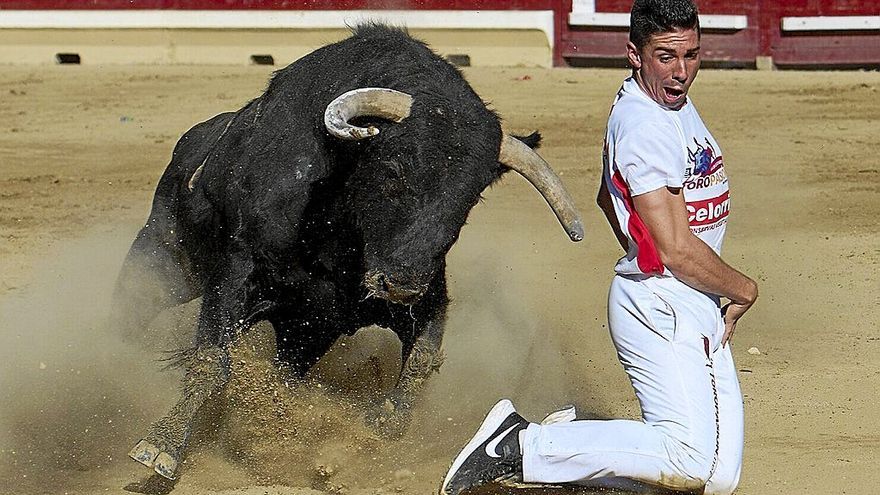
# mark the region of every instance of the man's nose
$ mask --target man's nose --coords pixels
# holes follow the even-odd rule
[[[682,83],[686,82],[688,77],[686,67],[685,61],[683,59],[677,61],[674,65],[672,77],[678,82]]]

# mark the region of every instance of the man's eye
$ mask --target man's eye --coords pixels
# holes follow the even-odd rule
[[[673,58],[674,57],[665,56],[664,57],[660,57],[660,61],[663,63],[667,63],[671,61]]]

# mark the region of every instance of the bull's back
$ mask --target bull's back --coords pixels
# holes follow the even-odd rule
[[[216,116],[191,128],[179,139],[173,151],[171,160],[159,182],[156,192],[156,198],[171,198],[180,193],[181,188],[190,188],[191,180],[197,169],[204,164],[213,147],[235,114],[234,112],[227,112]]]
[[[351,37],[318,49],[276,72],[266,91],[265,98],[295,102],[300,113],[316,125],[321,125],[325,106],[339,95],[352,89],[364,87],[388,87],[411,95],[417,100],[452,100],[462,110],[485,113],[485,105],[465,80],[460,71],[434,52],[422,41],[412,38],[404,29],[375,24],[366,24],[354,28]]]

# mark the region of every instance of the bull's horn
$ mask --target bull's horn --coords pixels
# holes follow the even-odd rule
[[[324,116],[325,126],[330,133],[338,138],[346,140],[358,140],[374,136],[379,133],[378,129],[372,126],[364,128],[349,124],[349,120],[359,116],[372,116],[400,122],[409,116],[412,102],[412,95],[386,88],[359,88],[345,93],[337,97],[327,106]]]
[[[536,188],[545,199],[553,210],[571,240],[576,242],[582,240],[584,235],[583,224],[575,207],[573,200],[562,184],[560,179],[543,158],[521,141],[504,133],[499,154],[500,162],[523,176]]]

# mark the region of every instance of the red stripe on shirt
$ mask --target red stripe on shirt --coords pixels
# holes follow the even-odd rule
[[[660,274],[665,270],[654,242],[643,221],[635,210],[631,193],[627,185],[619,171],[615,171],[612,180],[613,184],[620,192],[623,198],[626,209],[629,214],[629,218],[626,226],[630,236],[637,245],[637,264],[642,273],[647,274]]]

